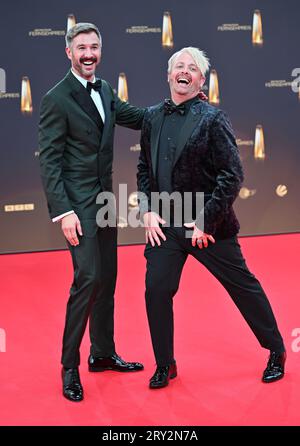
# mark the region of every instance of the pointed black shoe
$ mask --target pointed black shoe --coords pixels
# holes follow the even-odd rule
[[[136,362],[126,362],[119,356],[116,353],[109,357],[95,357],[92,355],[89,356],[88,362],[89,372],[100,372],[108,370],[123,372],[132,372],[144,370],[144,366],[140,363]]]
[[[76,402],[83,401],[83,389],[81,384],[80,379],[78,368],[66,368],[62,367],[63,392],[63,396],[69,400]]]
[[[154,374],[151,378],[149,384],[150,389],[155,389],[162,388],[168,386],[169,382],[169,380],[175,378],[177,375],[177,367],[175,363],[167,366],[161,367],[157,367],[155,372]]]
[[[284,370],[286,358],[286,352],[280,353],[280,354],[271,351],[270,354],[266,369],[264,370],[262,380],[263,382],[268,383],[276,381],[283,378],[284,374]]]

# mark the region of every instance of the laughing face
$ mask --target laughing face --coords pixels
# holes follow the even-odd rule
[[[168,80],[170,88],[172,100],[177,104],[188,100],[196,96],[200,91],[205,81],[205,78],[202,74],[191,55],[187,52],[182,52],[184,53],[178,55],[175,60],[171,69],[171,71],[168,75]]]
[[[81,33],[76,36],[73,40],[71,44],[70,48],[66,47],[66,52],[68,57],[72,63],[72,68],[75,73],[89,81],[93,80],[96,68],[96,66],[100,63],[101,55],[101,51],[100,40],[95,32],[91,32],[89,33]]]

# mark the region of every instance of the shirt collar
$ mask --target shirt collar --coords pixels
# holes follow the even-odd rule
[[[196,96],[180,104],[180,105],[183,104],[185,105],[185,109],[187,113],[188,112],[193,103],[196,102],[199,98],[198,93]]]
[[[71,71],[74,76],[84,87],[85,88],[87,87],[87,83],[88,81],[74,72],[72,68]],[[92,81],[93,82],[95,82],[95,75]]]

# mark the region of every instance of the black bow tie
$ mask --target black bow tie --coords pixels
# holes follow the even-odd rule
[[[101,84],[102,84],[100,79],[98,80],[97,81],[93,83],[88,81],[87,83],[87,87],[86,88],[89,94],[90,94],[92,89],[94,89],[96,91],[100,92],[101,88]]]
[[[177,105],[174,104],[171,100],[172,99],[165,99],[164,104],[164,111],[165,115],[169,115],[175,112],[179,113],[180,115],[184,115],[185,113],[185,105],[184,103]]]

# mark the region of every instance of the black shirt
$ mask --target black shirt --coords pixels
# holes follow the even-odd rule
[[[198,96],[195,97],[184,102],[185,108],[185,112],[183,115],[175,111],[171,114],[165,115],[161,130],[159,141],[158,150],[157,177],[159,193],[166,192],[171,195],[173,191],[172,176],[173,164],[180,133],[187,117],[187,115],[192,104],[198,100]],[[160,215],[167,220],[170,218],[169,223],[174,224],[175,218],[179,218],[181,222],[183,218],[184,208],[180,208],[180,213],[176,212],[177,217],[175,217],[174,201],[164,200],[161,199],[159,203],[159,209],[156,209]]]
[[[180,132],[184,124],[189,110],[192,104],[198,100],[198,96],[197,96],[185,102],[185,112],[184,116],[174,111],[171,115],[165,115],[161,130],[159,141],[158,153],[157,176],[159,192],[167,191],[170,195],[173,191],[172,180],[172,175],[173,163],[175,154]]]

